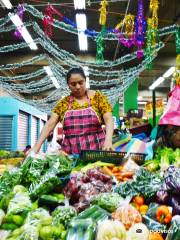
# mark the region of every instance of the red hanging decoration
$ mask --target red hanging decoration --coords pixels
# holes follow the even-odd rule
[[[57,15],[61,18],[62,18],[65,16],[57,10],[51,5],[49,4],[46,8],[44,12],[44,16],[42,24],[43,24],[44,31],[46,35],[47,36],[51,38],[53,34],[53,14]]]
[[[44,30],[46,36],[51,37],[52,37],[53,33],[52,29],[53,19],[52,13],[53,13],[50,5],[47,5],[49,6],[45,9],[44,14],[43,22],[42,22]]]

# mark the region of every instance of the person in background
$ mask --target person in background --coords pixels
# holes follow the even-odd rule
[[[54,140],[54,135],[52,131],[47,138],[47,148],[46,152],[49,153],[55,153],[59,151],[60,150],[60,146],[56,140],[55,138]]]
[[[158,126],[158,132],[156,140],[157,140],[156,145],[156,147],[169,147],[174,149],[179,148],[180,148],[180,126],[171,125],[167,124],[168,125],[162,125]]]
[[[28,154],[31,149],[31,145],[27,145],[25,149],[23,151],[25,155],[29,155]]]
[[[81,68],[72,68],[67,74],[67,83],[71,93],[69,96],[65,97],[57,103],[55,107],[53,108],[51,117],[47,122],[42,131],[39,139],[33,148],[33,152],[37,153],[41,147],[41,146],[49,134],[55,127],[58,122],[61,122],[63,126],[63,132],[64,136],[61,148],[65,153],[70,154],[79,154],[83,150],[97,150],[101,149],[106,150],[112,150],[113,121],[112,116],[112,109],[106,97],[99,91],[88,90],[86,87],[86,78],[84,72]],[[102,128],[102,124],[106,125],[105,126],[105,133]]]
[[[175,86],[175,88],[170,92],[168,101],[166,109],[159,122],[157,133],[155,148],[164,146],[174,148],[172,149],[180,148],[180,86]]]

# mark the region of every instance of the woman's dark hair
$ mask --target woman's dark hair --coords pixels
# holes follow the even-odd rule
[[[172,140],[172,136],[179,130],[179,126],[165,125],[162,125],[158,126],[156,141],[155,148],[160,147],[169,147],[175,149],[175,148],[174,144]]]
[[[67,84],[72,74],[80,74],[86,81],[86,77],[84,72],[82,68],[80,67],[76,68],[72,68],[68,71],[66,79],[67,79]]]
[[[53,137],[53,132],[51,132],[47,138],[47,141],[50,142],[52,141]]]

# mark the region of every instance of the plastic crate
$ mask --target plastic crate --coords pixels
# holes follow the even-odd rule
[[[117,164],[121,165],[122,164],[126,161],[125,157],[127,153],[125,152],[108,151],[96,150],[82,150],[80,156],[80,158],[84,161],[89,162],[93,162],[100,161],[110,163]],[[146,155],[147,154],[133,153],[129,153],[130,157],[139,165],[142,165],[144,162]]]

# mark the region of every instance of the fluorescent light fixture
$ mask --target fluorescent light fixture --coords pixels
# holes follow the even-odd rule
[[[164,78],[167,78],[171,76],[175,71],[175,67],[172,67],[168,69],[163,75]]]
[[[83,68],[86,78],[86,86],[89,90],[90,87],[89,78],[89,70],[88,66],[84,66]]]
[[[23,23],[19,16],[17,14],[9,13],[8,16],[9,16],[11,20],[17,28],[19,28],[23,26]]]
[[[84,32],[87,28],[87,26],[86,15],[84,14],[76,14],[76,21],[77,25],[78,33],[79,46],[80,50],[85,51],[88,49],[87,37]]]
[[[86,5],[85,0],[74,0],[74,5],[75,9],[85,9],[86,7]]]
[[[56,78],[52,76],[50,78],[52,81],[54,85],[57,89],[61,87],[60,86]]]
[[[16,14],[9,13],[8,16],[9,16],[11,20],[17,28],[18,30],[21,34],[24,39],[32,50],[37,50],[38,48],[36,44],[34,42],[31,36],[26,28],[23,23],[19,16]]]
[[[54,78],[54,75],[50,67],[49,66],[45,66],[43,67],[47,74],[50,78],[52,81],[54,85],[57,89],[61,87],[60,86],[56,78],[55,76]]]
[[[148,88],[151,90],[153,90],[165,80],[165,78],[164,77],[160,77]]]
[[[140,105],[144,105],[148,102],[142,101],[137,103]]]
[[[10,1],[8,0],[1,0],[3,6],[4,6],[8,9],[12,9],[12,5]]]
[[[43,67],[46,72],[49,77],[50,75],[50,77],[54,75],[50,67],[49,66],[45,66]]]
[[[78,33],[79,47],[80,50],[83,51],[87,51],[88,47],[87,41],[87,37],[83,32],[79,32],[81,33]]]

